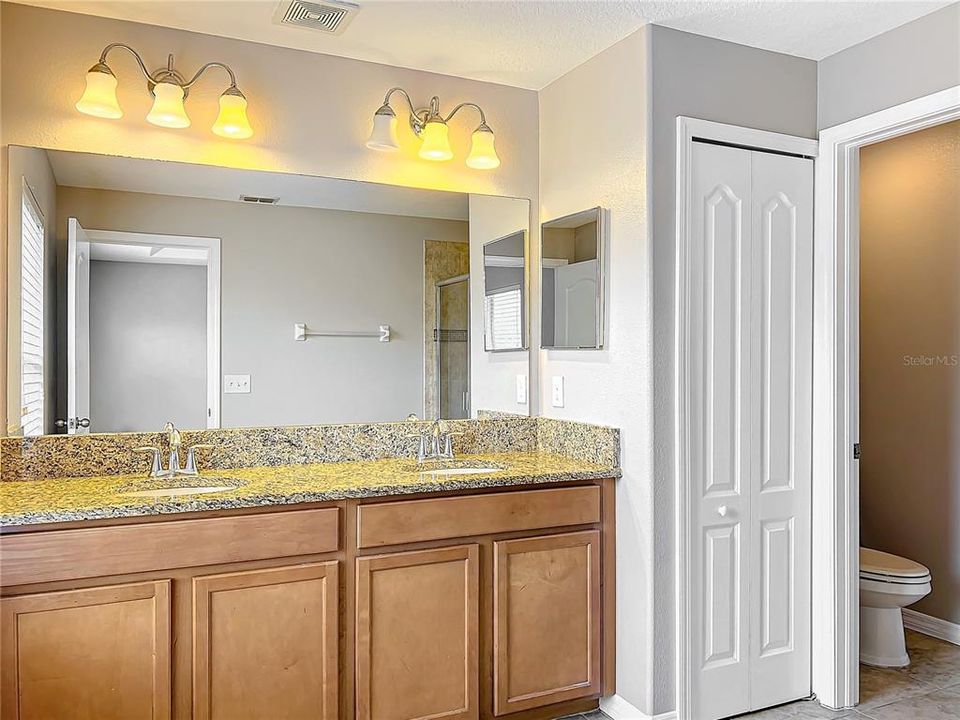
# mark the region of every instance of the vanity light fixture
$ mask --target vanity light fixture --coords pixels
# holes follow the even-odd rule
[[[245,139],[253,136],[253,131],[246,116],[247,100],[237,86],[235,74],[228,65],[218,62],[210,62],[200,67],[189,81],[173,68],[173,54],[169,55],[167,66],[151,73],[139,53],[124,43],[111,43],[104,48],[97,63],[88,70],[86,77],[86,88],[76,107],[79,111],[96,117],[116,119],[123,115],[116,96],[117,79],[106,61],[108,53],[115,48],[122,48],[133,55],[147,81],[147,87],[154,99],[152,107],[146,118],[150,123],[166,128],[184,128],[190,126],[190,120],[185,111],[184,102],[191,88],[208,69],[216,67],[221,68],[229,74],[230,86],[220,95],[218,116],[211,130],[219,136],[231,139]]]
[[[418,155],[423,159],[437,161],[448,161],[454,156],[450,146],[448,122],[463,108],[470,107],[476,109],[480,116],[480,124],[472,135],[471,151],[466,160],[468,166],[475,169],[495,169],[501,164],[494,147],[495,136],[487,122],[482,108],[478,104],[467,102],[459,104],[445,118],[440,114],[438,97],[432,97],[428,108],[416,109],[406,91],[399,87],[394,87],[387,92],[382,105],[375,113],[371,135],[366,144],[368,148],[383,151],[395,151],[399,149],[396,114],[390,105],[391,96],[398,92],[405,98],[409,109],[409,125],[422,142]]]

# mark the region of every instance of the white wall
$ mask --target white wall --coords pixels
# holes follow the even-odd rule
[[[537,140],[537,94],[528,90],[164,28],[4,3],[0,5],[2,92],[1,143],[21,145],[354,179],[402,185],[536,199],[538,179]],[[117,41],[131,44],[145,55],[149,66],[159,66],[172,51],[178,68],[188,72],[213,59],[231,64],[250,103],[250,118],[256,133],[250,141],[236,142],[221,139],[209,132],[217,111],[217,98],[226,83],[213,73],[193,88],[186,105],[194,124],[188,129],[175,131],[155,127],[144,121],[151,101],[132,59],[119,53],[109,58],[119,78],[119,99],[126,116],[114,122],[78,114],[73,105],[83,91],[85,73],[106,44]],[[386,90],[397,84],[406,87],[417,102],[424,103],[436,93],[446,109],[463,100],[481,103],[496,134],[502,166],[494,171],[475,171],[464,166],[473,127],[457,118],[451,125],[451,140],[457,156],[449,163],[427,163],[416,158],[417,143],[405,123],[400,123],[402,153],[378,153],[363,147],[373,116]],[[0,367],[0,384],[7,377]]]
[[[826,128],[960,84],[960,2],[954,4],[828,57],[819,63],[819,128]]]
[[[205,428],[207,421],[207,337],[206,333],[207,289],[206,267],[193,265],[91,261],[90,269],[90,432],[157,431],[169,420],[181,428]]]
[[[253,205],[247,203],[60,187],[58,221],[64,238],[67,217],[77,217],[85,228],[221,238],[221,367],[224,374],[251,374],[251,393],[222,396],[222,426],[230,427],[400,420],[423,409],[424,240],[466,242],[466,222],[296,207]],[[368,338],[312,338],[300,343],[293,340],[293,324],[300,321],[315,329],[374,330],[383,323],[392,327],[390,344]],[[502,203],[518,202],[494,197]]]
[[[7,361],[7,385],[11,391],[0,404],[6,411],[10,426],[6,431],[10,434],[20,434],[20,286],[18,282],[7,282],[8,278],[20,278],[21,213],[24,181],[30,187],[44,217],[45,250],[44,295],[44,340],[46,348],[53,348],[55,343],[56,256],[55,244],[57,187],[46,153],[38,149],[17,147],[9,149],[7,160],[10,184],[7,193],[0,202],[5,203],[6,222],[2,224],[9,240],[9,254],[3,253],[5,261],[9,263],[10,275],[1,275],[7,288],[1,294],[8,307],[10,321],[2,335],[12,353],[9,359],[5,352],[0,362]],[[44,368],[44,400],[45,432],[52,432],[56,411],[56,367],[54,362],[47,362]]]
[[[540,94],[541,219],[545,221],[600,205],[609,211],[607,345],[601,351],[541,351],[541,408],[543,415],[612,425],[621,428],[623,477],[617,487],[617,693],[639,709],[649,709],[653,671],[652,638],[653,482],[651,448],[653,442],[651,368],[652,359],[651,252],[647,212],[649,81],[649,29],[635,33],[549,85]],[[565,408],[550,407],[550,386],[553,375],[565,376]],[[539,293],[539,273],[534,273],[535,293]]]
[[[607,348],[599,352],[542,351],[542,410],[545,415],[612,424],[622,429],[624,478],[618,489],[618,694],[645,713],[654,714],[671,710],[675,704],[674,517],[673,417],[675,126],[677,116],[684,115],[811,137],[816,133],[816,63],[659,27],[646,27],[553,83],[541,92],[541,215],[544,220],[598,205],[609,209]],[[550,383],[553,375],[565,376],[566,407],[550,408]]]
[[[531,402],[516,403],[516,375],[528,376],[530,368],[530,350],[503,352],[486,352],[484,348],[484,269],[483,244],[527,228],[530,214],[530,203],[524,199],[471,195],[469,205],[470,281],[470,335],[471,413],[475,418],[478,410],[499,411],[528,415]]]

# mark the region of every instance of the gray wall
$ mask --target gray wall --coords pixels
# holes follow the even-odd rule
[[[467,241],[467,223],[461,222],[278,206],[256,206],[241,203],[61,187],[58,199],[58,222],[63,236],[67,217],[76,216],[85,228],[213,237],[221,237],[222,374],[251,374],[251,393],[222,396],[223,427],[396,420],[423,409],[423,244],[425,239]],[[300,321],[315,329],[375,330],[380,324],[390,324],[393,334],[390,344],[367,338],[311,338],[304,342],[293,341],[293,324]]]
[[[657,26],[652,26],[652,193],[654,344],[654,493],[656,511],[653,515],[656,556],[652,594],[654,626],[653,656],[657,658],[654,668],[652,715],[672,709],[675,701],[674,673],[675,619],[674,615],[675,493],[673,388],[674,384],[675,206],[676,118],[680,115],[812,138],[817,134],[817,65],[812,61],[721,41]]]
[[[206,313],[207,307],[206,268],[202,266],[95,261],[90,263],[90,336],[91,432],[149,431],[161,428],[168,420],[183,428],[206,427]]]
[[[960,624],[960,365],[960,152],[960,120],[864,148],[861,152],[860,171],[861,192],[860,431],[863,455],[860,465],[860,488],[862,544],[912,559],[931,568],[934,591],[914,606],[917,611]]]
[[[819,128],[825,128],[960,84],[960,2],[954,4],[826,58],[819,63]]]

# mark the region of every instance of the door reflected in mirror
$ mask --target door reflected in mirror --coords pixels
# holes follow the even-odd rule
[[[483,248],[484,274],[484,329],[485,351],[506,351],[521,350],[525,348],[526,329],[526,231],[520,230],[509,235],[487,242]]]
[[[541,226],[542,257],[541,304],[541,346],[547,349],[599,349],[603,347],[604,312],[603,244],[604,232],[603,213],[601,207],[589,210],[547,222]]]
[[[522,249],[527,228],[515,219],[529,217],[529,201],[315,177],[11,146],[8,157],[8,206],[19,210],[9,223],[9,313],[7,434],[157,431],[169,420],[182,429],[401,421],[413,413],[423,419],[468,417],[480,410],[517,410],[495,401],[501,382],[471,354],[471,345],[482,349],[484,326],[469,305],[485,290],[479,267],[471,274],[471,242],[478,256],[491,228],[517,228],[517,242]],[[514,349],[522,344],[521,316],[506,338]],[[484,405],[473,407],[477,389]]]

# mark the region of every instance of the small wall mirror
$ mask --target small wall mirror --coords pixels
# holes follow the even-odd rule
[[[541,227],[542,249],[542,286],[541,346],[548,349],[602,349],[604,340],[603,291],[603,210],[598,207],[546,222]]]
[[[484,273],[484,325],[485,351],[513,351],[525,349],[526,328],[526,231],[520,230],[509,235],[487,242],[483,247]]]

